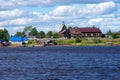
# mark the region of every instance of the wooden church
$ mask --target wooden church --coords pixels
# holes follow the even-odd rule
[[[59,37],[67,38],[71,38],[70,33],[65,24],[64,25],[64,20],[61,26],[61,30],[59,32]]]

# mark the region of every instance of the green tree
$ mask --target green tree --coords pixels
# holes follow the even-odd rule
[[[112,35],[112,31],[110,29],[107,31],[107,35]]]
[[[70,26],[69,25],[68,30],[73,29],[73,28],[74,27]]]
[[[57,32],[53,33],[53,38],[59,38],[59,36]]]
[[[39,34],[40,39],[41,38],[45,38],[45,32],[44,31],[40,31]]]
[[[24,34],[21,32],[15,32],[17,33],[13,36],[22,36]]]
[[[9,41],[9,34],[7,30],[5,28],[4,30],[4,38],[2,38],[6,41]]]
[[[112,38],[112,31],[109,29],[106,34],[107,34],[108,39],[109,38]]]
[[[0,33],[0,39],[3,40],[4,32],[1,28]]]
[[[115,33],[112,33],[112,38],[115,39],[120,37]]]
[[[22,36],[28,36],[29,35],[29,31],[30,33],[31,31],[33,27],[34,26],[28,26],[24,27],[24,28],[22,32]]]
[[[76,37],[75,40],[76,43],[80,43],[81,41],[79,37]]]
[[[25,28],[24,26],[23,33],[30,32],[32,30],[33,26],[26,26]]]
[[[36,28],[34,28],[36,27],[32,28],[31,32],[29,32],[29,36],[38,36],[38,32]]]
[[[52,31],[48,31],[46,36],[48,37],[46,38],[51,38],[53,35]]]
[[[2,40],[9,41],[9,34],[7,30],[5,28],[4,30],[0,30],[0,39]]]

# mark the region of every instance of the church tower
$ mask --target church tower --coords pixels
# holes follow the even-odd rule
[[[62,34],[66,32],[67,30],[65,23],[64,25],[64,20],[63,23],[62,22],[60,33]]]
[[[62,27],[60,31],[59,32],[60,37],[69,38],[71,38],[69,31],[66,26],[64,22],[64,20],[61,26]]]

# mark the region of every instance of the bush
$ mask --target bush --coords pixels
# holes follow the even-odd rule
[[[112,36],[113,39],[119,38],[119,36],[117,34],[113,33]]]
[[[29,39],[28,44],[37,44],[38,43],[37,40],[30,40]]]
[[[82,42],[81,41],[79,37],[77,37],[76,39],[75,37],[75,42],[78,43]]]

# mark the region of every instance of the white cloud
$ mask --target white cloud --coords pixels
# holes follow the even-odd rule
[[[113,14],[101,15],[101,18],[116,18],[116,14],[112,13]]]
[[[118,3],[116,2],[120,2],[120,0],[63,0],[65,1],[61,0],[0,0],[1,6],[0,4],[0,9],[11,9],[15,8],[28,6],[29,7],[33,7],[40,6],[44,7],[55,6],[65,5],[76,4],[87,4],[91,3],[89,4],[94,3],[99,3],[112,1]],[[103,6],[105,6],[104,4]]]
[[[11,2],[13,1],[10,1],[0,0],[0,8],[1,10],[8,9],[12,9],[16,7],[14,3]]]
[[[112,26],[110,25],[115,26],[120,25],[120,18],[104,18],[103,22],[100,24],[110,26]]]
[[[61,0],[12,0],[12,3],[14,3],[18,5],[25,6],[32,6],[30,7],[37,6],[55,6],[60,5],[64,5],[68,4],[66,5],[72,4],[76,4],[80,3],[82,4],[95,3],[99,3],[112,1],[110,0],[91,0],[93,1],[87,0],[74,0],[76,1],[72,0],[63,0],[65,1]],[[114,2],[120,2],[119,0],[112,0]]]
[[[24,27],[22,26],[17,26],[15,27],[8,27],[8,33],[9,31],[10,35],[14,35],[18,30],[19,32],[23,31]]]
[[[58,7],[53,11],[49,13],[50,15],[59,16],[69,16],[76,17],[74,16],[80,17],[81,15],[81,17],[85,16],[83,17],[97,15],[108,14],[113,13],[116,9],[117,8],[115,4],[116,3],[109,1],[111,2],[107,2],[98,4],[87,4],[86,7],[83,7],[79,5],[74,5],[62,6]]]
[[[19,18],[17,19],[12,20],[8,20],[6,21],[0,22],[0,26],[11,26],[14,25],[12,26],[20,25],[24,25],[28,24],[33,20],[29,18],[30,19],[26,18]]]
[[[50,5],[51,1],[52,0],[13,0],[12,2],[18,5],[23,6],[32,6],[30,7],[39,6],[46,6]]]
[[[1,23],[0,21],[0,26],[7,26],[9,30],[10,29],[8,26],[13,26],[15,32],[16,31],[20,28],[21,29],[22,29],[21,27],[32,25],[36,27],[37,29],[45,31],[51,31],[49,30],[57,31],[61,28],[60,27],[59,25],[63,22],[61,21],[65,21],[66,25],[69,26],[87,27],[90,26],[95,25],[101,28],[103,31],[110,27],[111,28],[116,28],[117,30],[120,28],[118,28],[120,24],[119,22],[120,22],[119,18],[120,18],[119,14],[120,10],[116,3],[112,1],[106,2],[103,0],[92,0],[91,5],[90,2],[89,4],[90,0],[75,0],[77,1],[72,0],[68,0],[64,1],[60,0],[39,0],[12,0],[7,3],[6,4],[5,0],[1,0],[4,2],[3,5],[0,5],[0,9],[7,9],[12,8],[10,9],[12,10],[1,10],[0,13],[1,16],[0,17]],[[42,10],[39,10],[38,11],[38,6],[45,6],[47,7],[43,9],[48,9],[48,6],[52,6],[53,5],[57,5],[51,8],[53,9],[49,9],[49,11],[42,12]],[[86,3],[88,4],[79,4],[79,2]],[[102,3],[97,3],[97,1],[100,2],[104,2]],[[26,9],[30,9],[27,13],[27,10]],[[6,7],[8,4],[9,8]],[[65,5],[66,4],[70,4],[69,5]],[[14,6],[14,9],[11,9],[13,8]],[[40,9],[42,8],[39,7],[39,8]],[[89,2],[84,2],[87,1]],[[94,4],[93,1],[95,2]],[[56,6],[59,5],[61,6]],[[117,19],[115,18],[118,17]],[[65,4],[63,5],[61,4]],[[33,7],[34,5],[34,9]],[[37,10],[36,8],[37,6]]]
[[[91,25],[95,25],[101,29],[103,33],[105,33],[110,29],[113,31],[120,31],[120,26],[119,28],[120,22],[120,18],[114,18],[110,17],[112,18],[98,18],[89,20],[89,24]]]
[[[68,6],[62,6],[58,7],[53,11],[49,13],[50,15],[59,16],[66,16],[75,15],[80,12],[77,11],[82,8],[80,8],[80,5],[70,5]]]
[[[88,15],[92,16],[99,15],[110,14],[117,10],[117,7],[115,3],[111,1],[109,2],[108,2],[97,4],[87,4],[86,7],[85,7],[80,10],[79,9],[79,13],[83,14],[85,16],[90,16]]]
[[[0,12],[0,20],[3,20],[16,18],[22,16],[24,12],[23,10],[15,9],[13,10],[1,11]]]
[[[101,24],[100,23],[104,20],[101,18],[97,18],[95,19],[91,19],[88,23],[91,25]]]
[[[98,4],[88,4],[86,8],[85,12],[89,13],[93,12],[93,14],[107,14],[111,13],[116,10],[116,4],[114,2],[110,1],[111,2],[107,2]],[[83,9],[83,11],[84,11],[84,10]]]
[[[0,29],[2,29],[3,31],[4,27],[0,27]]]

